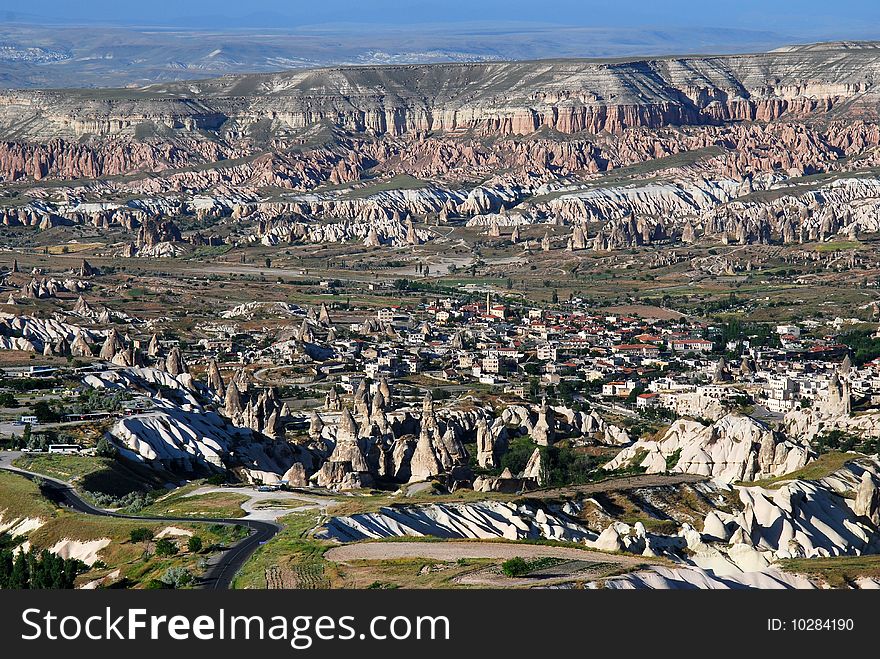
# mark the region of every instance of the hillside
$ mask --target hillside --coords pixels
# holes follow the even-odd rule
[[[320,68],[272,74],[231,76],[196,82],[155,85],[139,89],[12,91],[0,93],[0,134],[7,139],[43,140],[49,138],[132,133],[145,122],[175,130],[244,134],[266,121],[273,132],[297,130],[323,121],[356,132],[403,134],[425,131],[449,132],[470,130],[480,134],[528,134],[542,128],[568,133],[619,132],[627,128],[709,124],[729,121],[803,118],[822,115],[875,117],[878,97],[874,82],[880,69],[880,48],[876,42],[802,45],[761,54],[702,57],[600,60],[560,60]]]

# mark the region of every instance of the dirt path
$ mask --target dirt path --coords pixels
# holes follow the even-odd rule
[[[185,496],[189,497],[213,493],[244,495],[248,499],[242,503],[241,508],[247,514],[240,519],[262,520],[276,522],[279,518],[293,513],[314,510],[324,511],[329,506],[337,505],[341,501],[328,497],[311,495],[295,491],[277,491],[261,492],[255,489],[205,486],[196,489]],[[279,506],[261,507],[260,503],[270,501],[288,502],[290,506]]]
[[[413,542],[409,541],[393,542],[364,542],[334,547],[325,553],[325,558],[331,561],[340,562],[355,560],[389,560],[409,558],[424,558],[441,561],[451,562],[464,558],[510,559],[515,557],[530,558],[549,557],[625,565],[643,564],[651,560],[641,556],[613,554],[583,549],[509,542],[463,542],[459,541],[439,542]]]

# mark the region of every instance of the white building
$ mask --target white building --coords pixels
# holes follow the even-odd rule
[[[482,370],[487,373],[495,374],[499,374],[501,370],[501,360],[497,354],[490,354],[482,359]]]

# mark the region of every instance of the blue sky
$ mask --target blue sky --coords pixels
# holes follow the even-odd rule
[[[699,27],[721,27],[768,31],[823,38],[853,38],[880,37],[880,0],[737,0],[733,2],[681,0],[633,0],[622,2],[586,0],[554,0],[548,3],[529,0],[333,0],[329,3],[310,0],[156,0],[133,2],[122,0],[41,0],[37,2],[18,0],[0,0],[0,21],[55,22],[59,21],[108,22],[132,25],[155,25],[191,27],[264,27],[289,28],[328,23],[366,23],[396,26],[430,23],[441,24],[481,23],[481,29],[490,29],[490,23],[554,24],[576,27],[678,28]]]

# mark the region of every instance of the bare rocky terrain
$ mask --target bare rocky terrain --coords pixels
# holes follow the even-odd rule
[[[204,130],[234,136],[267,121],[270,134],[301,129],[325,121],[341,128],[378,135],[472,130],[477,133],[526,135],[542,128],[568,133],[618,132],[627,128],[695,125],[752,120],[800,119],[822,114],[874,117],[879,47],[874,43],[841,43],[787,48],[764,54],[680,58],[463,63],[458,64],[340,67],[155,85],[131,90],[4,91],[4,132],[11,134],[69,137],[125,135],[146,122],[186,131]]]
[[[329,68],[156,85],[135,89],[0,91],[0,220],[10,226],[120,228],[136,244],[119,247],[127,255],[158,256],[179,253],[191,245],[218,245],[258,239],[268,245],[357,241],[366,244],[421,244],[440,236],[428,226],[458,221],[502,235],[501,228],[537,224],[570,225],[571,248],[603,251],[666,242],[690,244],[701,237],[717,242],[793,244],[817,237],[875,231],[875,187],[866,175],[877,165],[877,73],[880,51],[876,43],[839,43],[785,48],[767,54],[650,59],[566,60]],[[177,232],[173,216],[192,218],[199,230]]]
[[[552,585],[623,588],[877,587],[871,560],[880,550],[880,295],[880,134],[880,43],[829,43],[739,55],[340,66],[167,82],[129,88],[6,90],[0,92],[0,340],[3,439],[38,450],[59,439],[82,442],[84,455],[29,459],[48,471],[69,469],[95,497],[119,507],[172,505],[279,519],[286,528],[250,561],[238,583],[244,587],[340,586],[405,585],[424,587],[498,584],[498,561],[515,556],[603,562],[614,570],[571,567]],[[0,515],[3,526],[39,540],[47,514]],[[811,565],[838,558],[857,561],[856,571],[813,573]],[[266,488],[242,508],[230,484]],[[162,488],[208,480],[177,501]]]

